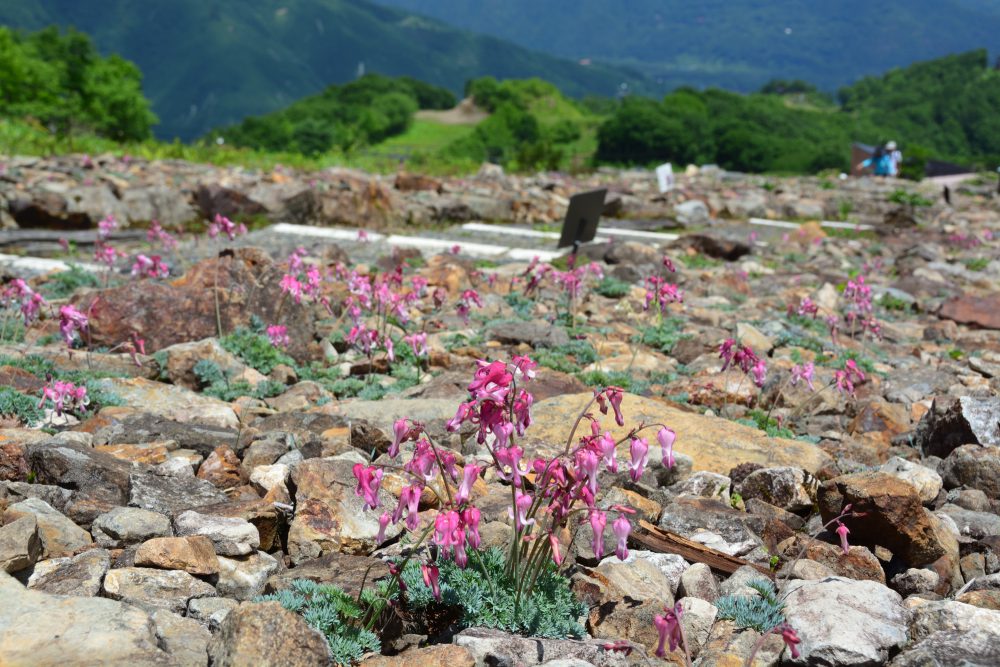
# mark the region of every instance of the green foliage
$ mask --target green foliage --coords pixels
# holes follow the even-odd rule
[[[896,189],[888,197],[888,202],[913,207],[927,207],[931,206],[933,202],[916,193],[912,193],[902,189]]]
[[[673,317],[666,317],[653,326],[643,326],[639,328],[640,334],[639,340],[644,344],[668,354],[679,341],[691,336],[680,332],[684,325],[683,318]]]
[[[908,312],[911,308],[911,304],[905,300],[888,293],[884,293],[878,300],[878,304],[887,310],[893,311]]]
[[[488,627],[532,637],[565,638],[583,638],[587,633],[577,620],[588,612],[586,605],[576,600],[569,586],[569,580],[557,573],[554,564],[548,564],[539,576],[531,594],[522,598],[519,609],[515,610],[515,583],[504,574],[506,552],[500,548],[491,548],[484,551],[471,551],[468,565],[463,571],[451,561],[439,562],[440,572],[439,583],[442,602],[436,602],[430,589],[423,581],[420,566],[416,561],[409,561],[404,568],[402,578],[406,586],[408,604],[415,609],[422,610],[441,605],[461,609],[459,624],[463,627]]]
[[[59,299],[66,298],[74,294],[79,288],[98,288],[101,284],[99,277],[95,274],[75,264],[71,264],[67,270],[55,273],[49,276],[39,289],[47,299]]]
[[[221,346],[228,351],[241,359],[244,363],[265,375],[269,374],[277,365],[282,364],[295,368],[296,364],[292,358],[274,346],[266,336],[247,328],[239,327],[233,332],[224,336],[220,341]]]
[[[535,305],[535,300],[518,292],[512,292],[504,296],[505,302],[514,310],[516,315],[522,319],[531,319]]]
[[[71,382],[78,386],[85,386],[90,404],[87,412],[94,412],[105,406],[112,406],[123,405],[123,401],[116,392],[107,389],[98,381],[104,378],[121,377],[121,373],[105,371],[100,369],[88,370],[69,370],[60,368],[50,360],[38,355],[27,355],[23,357],[0,355],[0,366],[10,366],[18,368],[27,372],[42,380],[51,377],[55,380],[59,380]],[[82,416],[82,413],[72,412],[75,416]]]
[[[751,628],[763,633],[768,632],[785,621],[784,614],[785,606],[778,598],[773,583],[764,578],[748,581],[747,586],[759,593],[755,595],[727,595],[719,598],[714,602],[718,610],[718,619],[734,621],[738,628]]]
[[[744,418],[735,421],[758,429],[766,432],[769,437],[778,437],[791,439],[795,437],[795,433],[790,429],[786,427],[782,427],[777,419],[770,417],[763,410],[755,409],[749,411]]]
[[[964,261],[965,266],[971,271],[982,271],[990,264],[990,258],[981,257],[977,258],[968,259]]]
[[[632,286],[627,282],[616,278],[612,276],[604,276],[594,287],[594,291],[603,296],[608,298],[619,299],[628,295]]]
[[[853,360],[862,371],[868,374],[875,372],[874,363],[872,359],[863,356],[858,351],[852,350],[842,350],[838,356],[826,359],[821,361],[822,365],[839,370],[843,370],[846,366],[847,360]]]
[[[116,55],[102,58],[88,37],[72,28],[63,33],[53,26],[28,35],[14,32],[5,27],[0,27],[0,114],[11,117],[31,117],[62,134],[85,130],[116,140],[141,140],[151,137],[151,127],[157,120],[142,92],[140,72],[134,64]]]
[[[576,373],[577,378],[586,385],[596,388],[612,386],[620,387],[627,392],[640,394],[647,388],[648,384],[641,381],[628,373],[619,371],[612,371],[594,370],[592,371]]]
[[[208,359],[200,359],[192,369],[197,378],[204,386],[202,390],[203,394],[229,402],[243,396],[249,396],[257,398],[267,398],[283,393],[286,388],[282,383],[271,380],[265,380],[254,386],[244,380],[231,381],[217,363]]]
[[[3,321],[0,325],[0,343],[21,343],[24,339],[25,329],[19,313],[11,312],[8,314],[0,317]]]
[[[542,366],[570,374],[577,372],[581,366],[593,363],[598,359],[597,353],[591,344],[584,340],[572,340],[568,343],[550,348],[541,348],[535,351],[534,360]]]
[[[286,609],[300,615],[306,623],[322,633],[329,643],[334,663],[338,665],[351,665],[359,662],[365,653],[381,651],[381,643],[377,635],[365,626],[364,620],[379,613],[383,607],[388,588],[383,583],[375,592],[366,588],[367,595],[362,596],[361,605],[352,597],[336,586],[318,584],[309,580],[295,579],[290,588],[271,594],[258,597],[255,601],[277,601]]]
[[[0,389],[0,417],[7,418],[16,418],[24,425],[31,426],[42,420],[44,416],[43,411],[39,408],[36,400],[9,387],[3,386]]]

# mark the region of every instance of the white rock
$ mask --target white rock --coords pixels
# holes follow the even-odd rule
[[[235,517],[224,517],[202,514],[189,509],[176,517],[174,521],[177,536],[204,535],[211,539],[219,556],[240,556],[249,554],[257,549],[261,543],[258,529],[248,521]]]
[[[897,477],[909,483],[917,489],[922,503],[926,504],[934,500],[942,489],[943,483],[942,477],[935,471],[924,466],[899,457],[893,457],[881,466],[880,470]]]

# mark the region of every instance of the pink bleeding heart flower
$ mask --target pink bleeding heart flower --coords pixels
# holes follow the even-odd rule
[[[630,444],[630,450],[631,460],[629,468],[632,481],[637,482],[640,478],[648,462],[648,448],[649,450],[648,439],[633,437]]]
[[[469,545],[474,549],[478,549],[481,543],[481,537],[479,531],[479,526],[481,519],[481,511],[477,508],[473,506],[463,510],[462,515],[463,524],[466,528]]]
[[[354,476],[357,480],[358,484],[355,491],[356,496],[363,496],[366,504],[371,509],[375,509],[379,506],[378,493],[383,473],[381,469],[370,466],[366,466],[360,463],[355,463],[352,469]]]
[[[440,602],[441,598],[439,583],[439,568],[433,564],[422,564],[421,567],[422,575],[424,583],[431,589],[435,600]]]
[[[850,548],[847,537],[850,532],[846,525],[838,521],[838,526],[836,529],[844,555],[849,555],[849,548]]]
[[[471,496],[471,492],[480,472],[480,467],[474,464],[467,464],[463,471],[463,480],[459,487],[455,496],[455,503],[460,504],[467,502]]]
[[[601,559],[604,552],[604,541],[603,536],[607,520],[606,514],[600,510],[590,510],[589,521],[592,529],[593,535],[592,549],[597,559]]]
[[[655,655],[661,658],[665,656],[665,644],[669,642],[669,648],[672,653],[681,644],[682,638],[682,629],[680,625],[680,619],[683,610],[679,602],[673,609],[665,609],[665,614],[655,616],[654,620],[654,624],[659,634],[659,640]]]
[[[619,559],[624,561],[628,558],[627,539],[631,530],[631,525],[627,518],[622,513],[613,523],[612,528],[617,540],[616,554]]]
[[[527,518],[526,514],[533,502],[532,496],[517,489],[515,493],[515,507],[509,511],[510,515],[515,521],[515,530],[519,531],[526,527],[535,523],[535,518]]]
[[[786,622],[779,625],[772,629],[773,633],[781,635],[783,640],[791,653],[792,659],[798,659],[800,655],[797,646],[801,641],[794,629]]]
[[[657,434],[657,438],[661,448],[662,463],[668,470],[675,466],[675,459],[673,451],[673,447],[676,437],[675,431],[663,425],[659,430]]]
[[[391,521],[391,515],[387,510],[379,517],[379,529],[376,538],[376,544],[380,544],[385,541],[385,534],[388,526]]]

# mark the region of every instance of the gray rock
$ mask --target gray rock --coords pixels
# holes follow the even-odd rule
[[[906,597],[911,595],[928,593],[934,591],[940,582],[940,575],[933,570],[925,569],[911,568],[892,578],[891,583],[893,589],[897,591],[900,595]]]
[[[52,594],[93,597],[99,594],[105,576],[111,565],[110,553],[103,549],[91,549],[71,558],[61,558],[37,563],[28,581],[27,588]]]
[[[237,517],[226,517],[204,514],[189,510],[178,515],[174,521],[176,532],[178,536],[203,535],[212,540],[216,553],[221,556],[244,556],[256,550],[260,544],[260,536],[257,527],[245,520]]]
[[[993,447],[1000,447],[1000,397],[980,398],[968,396],[936,398],[931,409],[923,417],[912,434],[912,445],[925,454],[947,457],[957,446],[976,444]]]
[[[729,477],[720,474],[707,471],[699,471],[682,481],[670,486],[668,491],[679,496],[683,495],[715,498],[724,502],[729,503],[731,482]]]
[[[909,615],[897,593],[873,581],[857,581],[840,577],[831,577],[818,581],[797,580],[789,582],[785,588],[786,600],[786,618],[792,627],[798,630],[801,643],[798,647],[801,655],[796,664],[855,665],[883,664],[887,661],[889,652],[906,641]]]
[[[811,508],[813,501],[805,484],[805,474],[802,469],[791,467],[777,467],[775,468],[763,468],[752,472],[737,485],[736,490],[745,500],[756,498],[790,512],[796,512]]]
[[[318,631],[308,626],[301,616],[285,609],[277,602],[245,603],[229,613],[209,645],[209,654],[213,667],[242,667],[250,664],[261,667],[325,667],[330,664],[328,644],[324,636]]]
[[[174,664],[178,667],[205,667],[208,663],[208,646],[211,639],[211,633],[200,623],[196,620],[184,617],[163,609],[159,609],[152,614],[156,635],[160,645],[169,655]]]
[[[1000,638],[997,634],[979,630],[960,632],[946,630],[933,633],[918,641],[909,645],[889,663],[889,667],[994,667],[1000,663]]]
[[[92,543],[91,535],[71,521],[71,520],[44,501],[37,498],[29,498],[6,508],[4,515],[4,523],[10,523],[23,516],[32,516],[36,519],[38,535],[42,544],[42,557],[51,557],[73,552]]]
[[[674,209],[674,217],[681,223],[685,225],[698,225],[703,224],[709,220],[709,210],[705,203],[699,200],[689,200],[676,205]]]
[[[262,552],[236,558],[219,556],[219,573],[216,588],[219,595],[243,601],[251,600],[262,593],[269,577],[279,569],[279,563],[272,555]]]
[[[996,500],[1000,499],[1000,447],[996,446],[987,447],[975,445],[964,445],[953,450],[941,464],[940,471],[946,485],[949,489],[961,486],[982,491],[990,498]]]
[[[976,489],[951,489],[946,495],[946,502],[968,510],[979,512],[990,512],[991,506],[989,499],[983,491]]]
[[[38,483],[55,485],[75,490],[73,497],[63,510],[67,516],[82,525],[88,525],[99,515],[119,506],[127,505],[128,496],[130,463],[80,444],[42,442],[30,444],[27,449],[29,463]]]
[[[6,525],[0,526],[0,570],[8,573],[12,573],[27,569],[33,566],[41,555],[43,548],[38,532],[37,520],[32,514],[17,519]]]
[[[950,504],[945,504],[935,513],[949,518],[955,523],[961,535],[969,536],[975,539],[980,539],[993,535],[1000,535],[1000,516],[989,512],[975,512]]]
[[[681,618],[686,641],[693,657],[697,656],[708,640],[719,610],[707,601],[693,597],[688,597],[680,600],[680,605],[683,611]]]
[[[826,565],[810,559],[804,558],[795,561],[789,566],[783,567],[780,574],[786,576],[790,579],[815,580],[819,580],[835,575],[835,572]]]
[[[469,628],[454,636],[452,642],[467,649],[473,654],[477,665],[490,665],[498,667],[507,667],[540,665],[552,660],[581,660],[598,667],[624,667],[632,663],[622,653],[603,650],[604,640],[588,640],[580,641],[521,637],[500,631],[483,628]]]
[[[645,552],[630,551],[629,556],[624,562],[613,556],[601,561],[596,570],[616,588],[621,596],[636,601],[661,600],[667,605],[671,604],[679,576],[674,561],[663,560],[657,561],[643,556],[664,556],[668,554],[656,554]],[[672,579],[668,574],[678,575]],[[680,559],[679,555],[674,557]]]
[[[222,622],[231,610],[239,606],[239,601],[221,597],[192,598],[188,603],[187,616],[195,619],[207,625],[211,631],[215,631],[220,627]]]
[[[104,591],[107,597],[137,605],[152,612],[158,609],[165,609],[177,613],[183,613],[192,598],[215,596],[217,591],[211,585],[181,570],[162,570],[138,567],[127,567],[110,570],[106,575],[104,581]]]
[[[82,667],[93,664],[98,655],[101,665],[121,667],[140,665],[170,665],[169,656],[159,648],[154,626],[146,612],[131,606],[104,598],[64,597],[28,590],[10,576],[0,572],[0,629],[0,655],[6,665],[59,665],[65,667]]]
[[[118,548],[134,544],[138,544],[155,537],[167,537],[172,535],[170,520],[164,514],[134,507],[118,507],[96,518],[90,528],[96,542],[107,548]]]
[[[922,465],[897,457],[893,457],[880,467],[881,471],[897,477],[909,483],[916,488],[921,500],[925,504],[929,503],[935,499],[941,491],[943,483],[941,475],[936,471]]]
[[[224,445],[238,451],[237,442],[237,431],[222,427],[199,424],[179,422],[160,415],[144,413],[128,416],[98,431],[96,439],[100,444],[125,444],[141,442],[157,442],[169,440],[175,442],[180,449],[194,450],[203,456],[207,456],[218,447]]]
[[[130,478],[129,505],[169,515],[190,509],[227,501],[225,493],[209,482],[201,479],[172,476],[162,476],[149,473],[134,473]]]
[[[749,587],[748,583],[755,580],[766,579],[768,577],[752,566],[746,565],[741,567],[731,574],[726,580],[721,583],[720,590],[721,595],[739,595],[754,596],[759,595],[757,591]]]
[[[487,328],[484,334],[487,339],[496,340],[503,344],[517,345],[525,342],[533,347],[554,347],[567,344],[570,340],[564,328],[540,321],[531,321],[511,320],[493,324]]]
[[[714,602],[720,595],[718,584],[709,566],[703,563],[695,563],[689,567],[681,574],[677,590],[677,597],[681,599],[688,597],[692,597],[704,600],[708,602]]]
[[[73,497],[73,492],[68,489],[52,485],[22,482],[7,481],[0,483],[0,497],[7,498],[9,505],[28,498],[40,498],[59,511],[65,513],[67,505]]]

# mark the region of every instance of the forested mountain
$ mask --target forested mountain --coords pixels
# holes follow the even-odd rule
[[[139,65],[145,90],[161,123],[154,130],[160,138],[193,139],[211,128],[238,122],[245,117],[274,111],[333,84],[355,80],[360,70],[388,75],[407,75],[460,93],[467,80],[487,74],[502,78],[543,77],[570,95],[594,94],[613,95],[622,81],[641,82],[642,76],[609,66],[584,66],[548,55],[536,53],[492,37],[485,37],[361,0],[0,0],[0,25],[33,30],[50,25],[73,26],[91,35],[102,54],[117,53]]]
[[[802,78],[829,92],[866,75],[973,48],[987,48],[995,57],[1000,49],[1000,0],[839,0],[835,2],[804,2],[800,0],[627,0],[377,0],[382,3],[441,18],[454,25],[511,40],[523,46],[570,58],[630,64],[657,78],[665,90],[684,84],[702,87],[713,85],[740,91],[756,90],[772,78]]]

